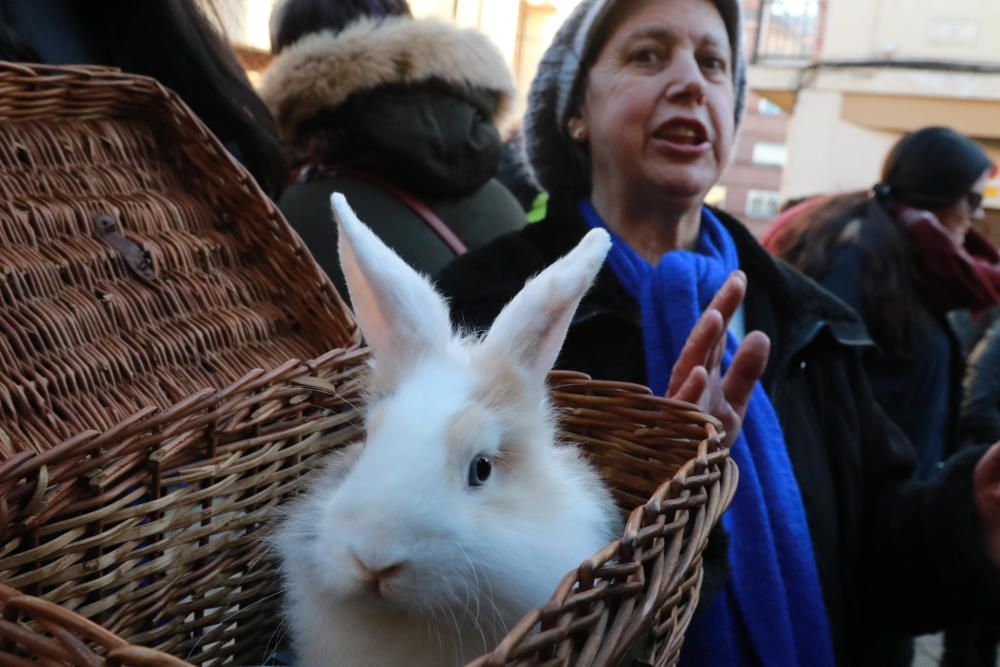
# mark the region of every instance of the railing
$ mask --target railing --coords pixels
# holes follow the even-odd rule
[[[760,0],[755,13],[751,7],[747,13],[752,28],[755,23],[756,31],[749,34],[755,35],[752,58],[754,62],[781,60],[812,60],[818,56],[825,0]]]

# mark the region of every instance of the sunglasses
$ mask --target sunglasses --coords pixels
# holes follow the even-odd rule
[[[975,212],[981,208],[984,196],[982,193],[974,192],[968,192],[965,197],[971,211]]]

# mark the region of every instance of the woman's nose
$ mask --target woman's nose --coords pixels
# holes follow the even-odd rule
[[[704,103],[705,91],[705,81],[701,70],[694,54],[677,54],[673,59],[667,71],[668,81],[665,93],[667,98],[673,102],[687,101],[699,104]]]

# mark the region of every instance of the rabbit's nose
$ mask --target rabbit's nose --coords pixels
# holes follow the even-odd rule
[[[383,584],[393,577],[405,567],[405,561],[398,562],[387,566],[374,566],[370,565],[352,552],[351,556],[354,563],[359,570],[360,579],[367,585],[376,596],[380,598],[384,597]]]

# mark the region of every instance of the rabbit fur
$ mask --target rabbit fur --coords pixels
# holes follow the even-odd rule
[[[491,650],[525,613],[544,604],[561,578],[615,538],[621,521],[607,487],[574,446],[559,444],[544,379],[554,363],[577,305],[592,283],[611,245],[605,231],[592,230],[573,251],[537,276],[508,304],[484,338],[454,336],[447,305],[428,280],[414,271],[357,218],[341,194],[330,198],[339,229],[339,253],[357,320],[372,353],[369,402],[365,417],[367,438],[335,454],[311,486],[293,505],[272,539],[281,561],[288,624],[299,663],[308,667],[459,666]],[[489,477],[480,482],[483,458],[489,462]]]

